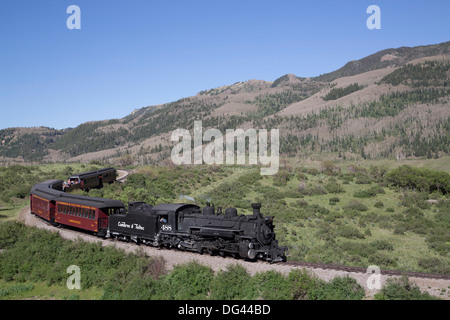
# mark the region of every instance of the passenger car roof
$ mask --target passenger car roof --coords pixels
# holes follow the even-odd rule
[[[102,209],[100,208],[117,207],[125,207],[121,201],[117,200],[98,198],[79,195],[75,195],[56,190],[51,187],[59,185],[63,181],[59,180],[48,180],[48,181],[40,183],[32,187],[31,194],[44,198],[51,201],[65,202],[79,205],[96,207]]]

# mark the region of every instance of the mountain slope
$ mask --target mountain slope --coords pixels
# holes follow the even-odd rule
[[[351,76],[373,70],[389,67],[393,67],[402,66],[411,61],[425,57],[450,54],[450,42],[440,43],[442,44],[411,47],[402,47],[395,49],[389,49],[383,50],[359,60],[349,62],[341,68],[330,73],[324,74],[313,79],[315,80],[329,82],[341,77]]]
[[[0,161],[24,160],[29,161],[82,161],[99,160],[117,162],[121,164],[159,162],[169,158],[173,144],[170,140],[171,133],[177,128],[192,129],[195,120],[202,120],[203,129],[215,128],[224,133],[226,129],[245,128],[269,129],[276,128],[281,130],[280,152],[285,156],[310,157],[325,153],[331,157],[400,158],[415,156],[437,157],[449,153],[449,72],[450,41],[437,45],[383,50],[360,60],[350,62],[339,70],[313,78],[302,78],[289,73],[273,81],[251,80],[200,92],[195,96],[162,105],[145,107],[134,111],[125,118],[85,123],[73,129],[57,130],[46,128],[12,128],[0,130]]]

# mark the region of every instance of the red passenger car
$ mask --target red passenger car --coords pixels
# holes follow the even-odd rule
[[[44,219],[54,224],[74,227],[102,235],[106,234],[108,223],[108,218],[110,214],[118,213],[124,206],[121,201],[115,200],[89,197],[65,193],[61,191],[62,181],[58,180],[51,180],[36,185],[32,188],[30,196],[30,204],[31,212]]]

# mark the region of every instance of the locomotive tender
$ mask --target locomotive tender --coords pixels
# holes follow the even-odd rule
[[[35,185],[30,192],[30,204],[31,212],[53,224],[73,227],[91,232],[98,236],[136,242],[159,247],[165,247],[202,253],[206,251],[211,254],[230,255],[236,258],[241,258],[253,260],[259,259],[271,262],[285,261],[287,248],[279,246],[274,233],[273,217],[269,216],[265,217],[260,213],[260,203],[252,203],[253,215],[238,215],[236,208],[227,208],[224,215],[208,203],[202,210],[197,205],[184,203],[172,204],[160,204],[152,206],[143,202],[130,202],[126,209],[121,201],[68,194],[62,191],[63,180],[51,180]]]

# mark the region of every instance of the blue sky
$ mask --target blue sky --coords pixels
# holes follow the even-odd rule
[[[305,77],[318,75],[336,70],[349,61],[359,59],[383,49],[441,43],[450,40],[450,0],[410,1],[401,0],[301,1],[229,0],[225,1],[75,0],[1,0],[0,5],[0,128],[23,126],[46,126],[58,129],[73,127],[87,121],[121,118],[137,108],[165,103],[194,95],[199,91],[250,79],[273,80],[287,73]],[[381,30],[370,30],[366,27],[367,9],[373,3],[381,8]],[[73,4],[81,8],[81,30],[69,30],[66,25],[69,15],[65,10]]]

